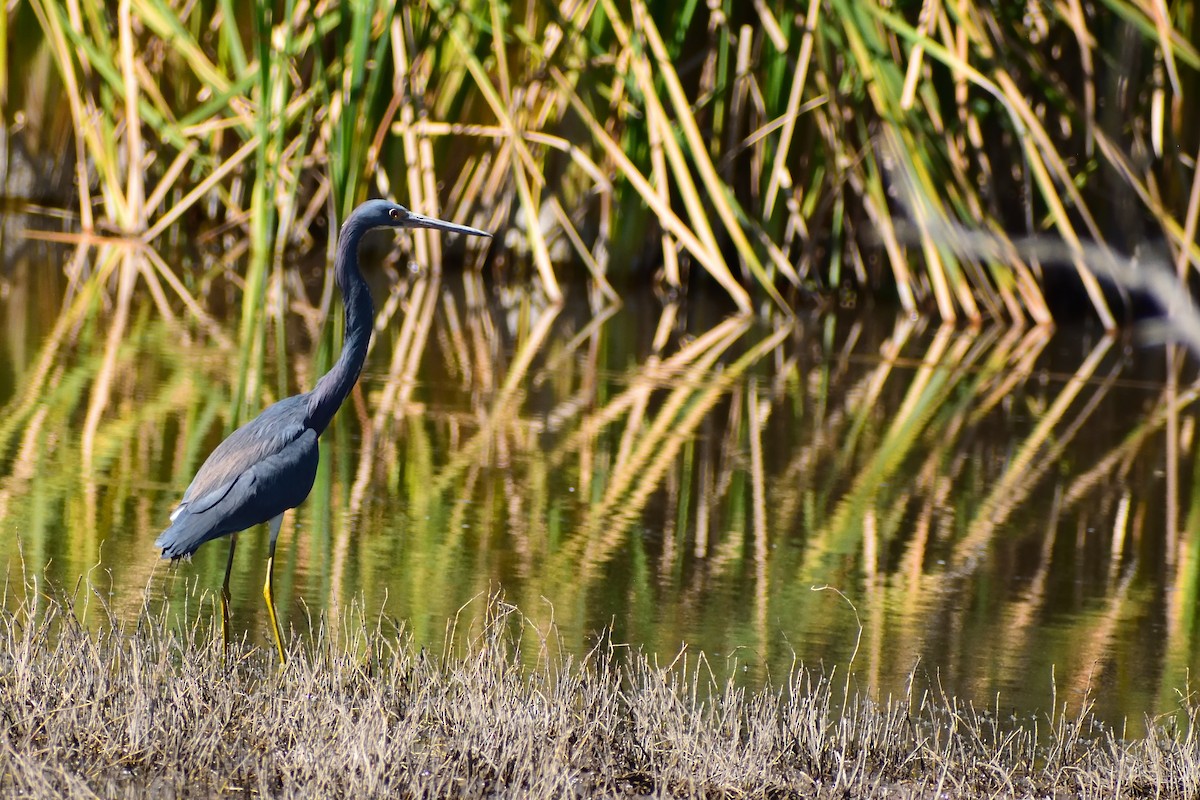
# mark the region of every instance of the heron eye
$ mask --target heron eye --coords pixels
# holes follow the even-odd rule
[[[399,211],[393,208],[388,211],[390,219],[398,220],[400,216]]]

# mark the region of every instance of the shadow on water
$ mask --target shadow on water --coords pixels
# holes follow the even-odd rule
[[[676,306],[639,294],[617,309],[590,304],[580,289],[559,309],[518,288],[488,287],[474,274],[403,274],[375,280],[381,325],[360,386],[323,440],[321,469],[311,498],[284,521],[276,589],[283,621],[302,631],[312,610],[337,614],[356,601],[405,621],[420,642],[440,643],[450,618],[484,609],[472,599],[498,590],[535,620],[555,617],[566,646],[583,652],[606,625],[616,639],[671,659],[684,645],[761,683],[799,661],[849,671],[859,686],[881,696],[900,694],[910,679],[1023,715],[1092,699],[1108,719],[1172,710],[1197,656],[1196,508],[1190,466],[1197,390],[1192,369],[1167,348],[1139,348],[1085,330],[938,327],[883,312],[816,315],[779,325],[728,316],[695,300]],[[219,266],[177,290],[137,251],[39,246],[7,251],[0,282],[0,561],[70,587],[86,575],[127,617],[135,616],[145,598],[182,602],[197,587],[217,588],[226,555],[223,542],[203,547],[190,565],[168,568],[151,545],[195,468],[229,429],[239,356],[235,321],[186,311],[221,308]],[[334,345],[321,312],[320,274],[314,287],[272,286],[257,373],[247,383],[259,405],[311,385]],[[266,642],[261,595],[267,536],[261,531],[242,537],[234,570],[233,613],[249,638]]]

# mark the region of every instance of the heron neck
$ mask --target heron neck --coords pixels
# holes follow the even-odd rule
[[[331,369],[320,378],[309,396],[308,413],[308,425],[321,435],[358,380],[367,352],[374,321],[374,311],[368,288],[358,268],[358,248],[365,230],[357,224],[357,219],[352,215],[343,227],[335,258],[335,278],[342,294],[345,313],[344,339],[341,354]]]

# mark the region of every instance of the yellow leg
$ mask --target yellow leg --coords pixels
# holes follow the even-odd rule
[[[280,627],[277,620],[272,589],[272,578],[274,555],[268,558],[267,577],[264,589],[264,597],[266,601],[269,618],[280,661],[281,667],[287,664]]]
[[[237,533],[230,535],[230,544],[227,565],[221,591],[221,617],[223,648],[223,657],[227,657],[230,634],[230,600],[231,596],[229,582],[237,540]]]
[[[281,668],[286,665],[286,657],[280,628],[277,618],[273,596],[273,568],[276,542],[282,518],[282,514],[271,520],[270,525],[270,541],[266,580],[263,593],[266,603],[273,634],[279,657]]]

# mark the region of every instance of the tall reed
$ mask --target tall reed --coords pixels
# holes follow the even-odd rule
[[[65,5],[33,0],[35,12],[76,120],[80,223],[85,230],[109,227],[150,240],[186,211],[244,227],[256,257],[247,277],[243,327],[261,302],[270,251],[306,237],[314,219],[339,219],[370,192],[394,193],[420,210],[508,230],[506,260],[528,265],[548,299],[558,300],[570,260],[584,264],[598,287],[650,276],[677,292],[707,276],[741,309],[793,308],[802,290],[873,291],[889,286],[905,309],[947,319],[1050,318],[1039,275],[1058,264],[1078,272],[1079,297],[1108,326],[1120,319],[1108,275],[1094,276],[1087,245],[1129,251],[1145,240],[1163,241],[1182,272],[1198,261],[1193,237],[1200,214],[1192,91],[1200,56],[1193,41],[1191,1],[1164,12],[1130,0],[1114,0],[1102,8],[1072,2],[1053,15],[987,2],[902,8],[875,0],[698,4],[579,2],[516,7],[499,0],[295,4],[128,0],[112,10],[91,0]],[[1010,251],[1001,257],[956,252],[891,200],[893,179],[878,157],[879,141],[892,140],[923,201],[953,221],[1000,236],[1042,236],[1064,243],[1069,257],[1051,263]],[[440,264],[438,244],[419,240],[418,263]]]

